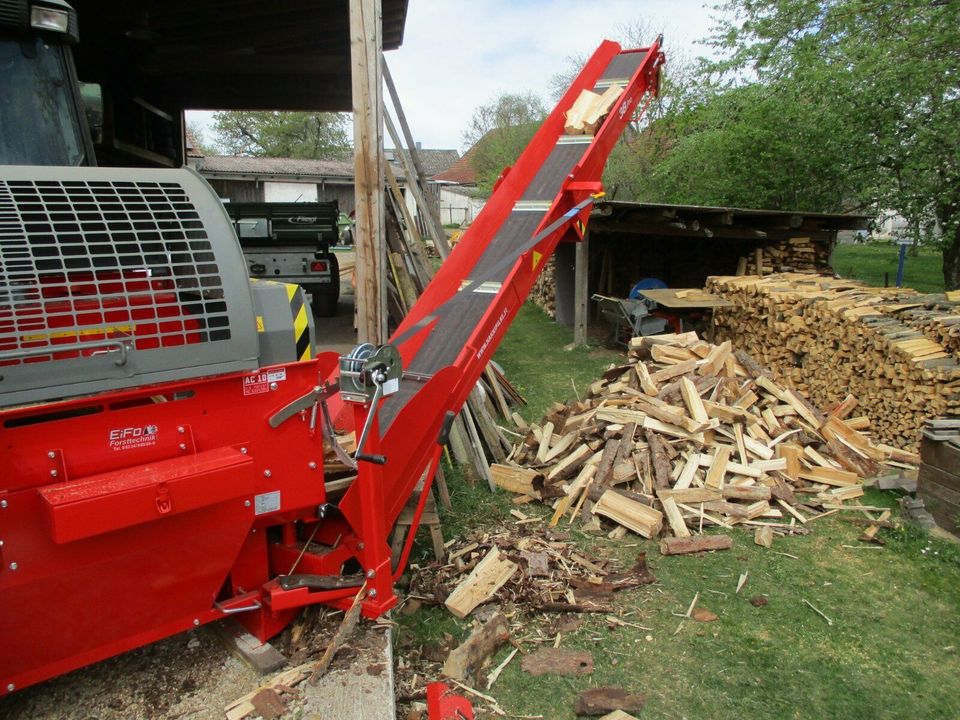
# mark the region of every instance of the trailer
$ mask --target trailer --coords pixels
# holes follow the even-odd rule
[[[335,316],[340,292],[340,279],[338,258],[331,248],[338,243],[340,214],[337,201],[312,203],[224,203],[225,208],[232,221],[247,263],[250,277],[299,285],[308,293],[314,314],[321,317]]]

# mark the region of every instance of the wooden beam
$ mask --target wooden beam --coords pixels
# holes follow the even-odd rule
[[[574,320],[574,345],[586,345],[588,337],[589,302],[589,231],[587,231],[580,242],[576,244],[575,257]]]
[[[447,257],[450,249],[443,226],[437,200],[427,188],[428,180],[416,148],[416,143],[409,126],[385,58],[381,58],[383,75],[396,114],[397,120],[406,142],[406,150],[414,168],[426,201],[426,207],[424,211],[427,216],[424,223],[430,226],[431,236],[439,236],[441,247],[437,248],[443,258]],[[398,152],[403,155],[403,149],[400,145],[395,143]],[[437,237],[433,240],[437,243]]]
[[[355,235],[356,271],[357,337],[359,343],[368,342],[381,345],[387,337],[385,277],[385,265],[382,128],[383,106],[380,66],[381,48],[381,0],[349,0],[353,100],[356,231]]]
[[[448,256],[450,251],[445,232],[439,222],[439,218],[433,218],[426,200],[425,193],[419,182],[419,176],[408,155],[404,150],[401,139],[389,115],[385,113],[383,117],[386,128],[397,150],[397,155],[403,165],[405,178],[405,186],[410,189],[413,194],[418,208],[426,219],[425,224],[440,258],[444,259]]]

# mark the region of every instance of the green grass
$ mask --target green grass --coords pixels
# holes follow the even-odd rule
[[[832,259],[832,267],[842,277],[860,280],[874,286],[883,286],[885,273],[888,274],[890,287],[895,285],[897,272],[899,248],[886,242],[860,245],[846,244],[836,246]],[[904,270],[904,285],[921,292],[943,292],[942,255],[939,250],[921,249],[916,257],[908,250]]]
[[[810,536],[776,539],[772,550],[757,547],[748,532],[734,530],[732,550],[703,556],[662,557],[653,542],[631,535],[619,542],[575,532],[573,539],[594,555],[611,557],[626,567],[644,550],[658,584],[619,595],[616,602],[623,619],[649,628],[609,627],[602,616],[585,616],[582,628],[562,635],[560,647],[589,649],[597,666],[593,675],[577,678],[533,677],[523,672],[517,656],[490,692],[508,713],[569,720],[577,692],[592,686],[616,685],[648,696],[642,718],[960,718],[960,546],[932,539],[917,528],[881,532],[888,545],[880,549],[863,549],[856,539],[861,529],[836,516],[810,523]],[[554,325],[536,308],[526,307],[507,336],[498,356],[511,378],[532,400],[526,416],[535,417],[534,409],[572,396],[571,376],[582,390],[617,354],[561,350],[570,333]],[[446,537],[461,536],[470,529],[511,522],[508,495],[490,495],[485,486],[468,487],[456,471],[447,474],[456,510],[444,516]],[[469,632],[469,623],[457,620],[441,607],[426,607],[409,616],[400,615],[397,637],[401,650],[407,643],[440,642],[446,632],[459,641]],[[715,623],[699,623],[682,617],[697,592],[700,602],[720,617]],[[541,632],[552,641],[546,626],[557,618],[520,616],[525,637]],[[894,494],[869,491],[863,504],[895,506]],[[742,572],[749,572],[748,582],[739,596],[734,590]],[[747,600],[762,594],[769,602],[757,609]],[[802,600],[808,600],[833,621],[832,627]],[[548,514],[548,508],[526,505],[523,512]],[[507,655],[508,645],[493,660],[498,663]]]
[[[538,306],[528,302],[522,306],[496,353],[495,359],[503,367],[507,377],[526,398],[529,404],[518,412],[527,420],[538,422],[552,403],[563,402],[576,397],[574,389],[583,397],[589,385],[598,379],[610,364],[623,361],[623,353],[600,347],[581,347],[565,349],[573,340],[572,329],[555,323]]]

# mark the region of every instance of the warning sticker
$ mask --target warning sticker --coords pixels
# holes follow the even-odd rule
[[[248,396],[260,394],[268,392],[271,384],[286,380],[286,370],[282,368],[277,370],[265,371],[252,374],[243,378],[243,395]]]

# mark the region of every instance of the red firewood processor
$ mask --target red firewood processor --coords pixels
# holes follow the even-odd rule
[[[581,239],[608,154],[641,103],[655,94],[663,57],[659,39],[646,49],[624,50],[609,40],[598,48],[513,167],[503,172],[489,201],[387,345],[360,345],[347,355],[319,351],[304,293],[298,286],[251,280],[232,224],[214,190],[193,170],[52,165],[41,158],[4,160],[0,144],[0,328],[0,695],[185,630],[232,615],[262,641],[280,632],[304,606],[322,603],[346,609],[363,587],[362,613],[373,618],[395,606],[394,582],[403,570],[448,429],[557,242]],[[35,43],[43,51],[15,55],[19,70],[9,82],[36,82],[36,73],[60,72],[66,98],[81,100],[67,50],[76,38],[76,15],[64,2],[19,2],[26,14],[0,13],[0,47]],[[357,430],[357,451],[338,460],[356,469],[356,480],[344,490],[328,492],[324,482],[324,444],[338,450],[334,432]],[[388,534],[421,478],[427,484],[398,564],[392,566]],[[60,63],[35,69],[52,52]],[[584,91],[604,100],[598,115],[594,103]],[[564,130],[577,103],[573,130]]]

